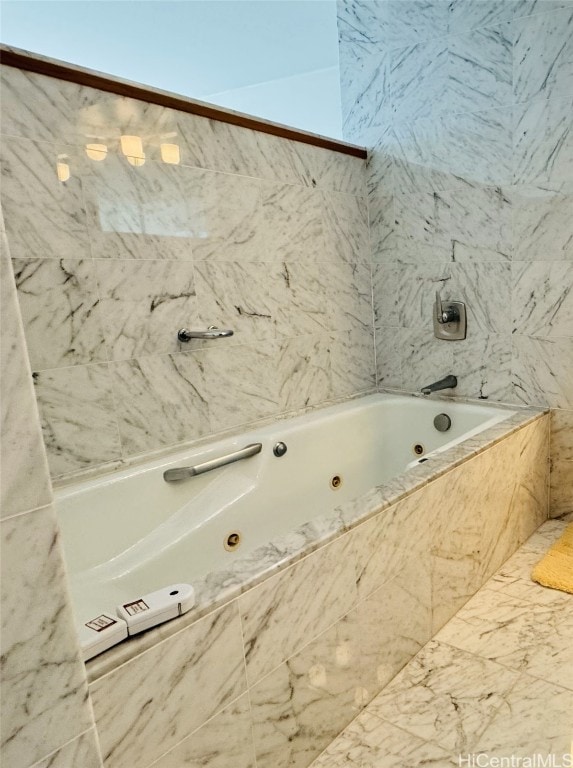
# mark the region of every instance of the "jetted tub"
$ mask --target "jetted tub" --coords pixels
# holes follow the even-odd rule
[[[265,426],[234,437],[182,451],[99,478],[58,489],[56,499],[78,626],[124,603],[171,584],[195,582],[214,572],[228,570],[235,559],[241,558],[318,516],[322,516],[416,466],[422,460],[431,468],[432,457],[515,415],[513,410],[444,400],[386,394],[375,394]],[[165,470],[194,465],[234,452],[252,443],[262,443],[261,453],[179,482],[165,482]],[[435,416],[445,413],[451,418],[451,428],[441,433],[434,425]],[[275,444],[284,443],[288,449],[282,457],[274,456]]]

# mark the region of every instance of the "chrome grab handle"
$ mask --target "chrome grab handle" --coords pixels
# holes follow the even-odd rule
[[[163,477],[166,482],[170,482],[179,481],[214,470],[221,467],[253,456],[261,452],[262,448],[262,443],[250,444],[232,453],[192,466],[175,468],[167,470],[163,473]]]
[[[178,341],[183,342],[187,342],[192,339],[213,339],[232,336],[234,334],[233,330],[227,329],[220,329],[210,325],[207,330],[189,330],[185,328],[180,329],[177,334]]]

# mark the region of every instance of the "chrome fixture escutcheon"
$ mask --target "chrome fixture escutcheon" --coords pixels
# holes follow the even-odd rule
[[[466,338],[467,330],[467,321],[466,308],[464,303],[459,301],[454,301],[442,302],[441,298],[438,291],[436,292],[433,317],[434,333],[435,337],[442,340],[462,340]]]
[[[273,450],[273,454],[277,457],[281,457],[285,455],[287,451],[287,445],[283,442],[279,441],[274,445]]]

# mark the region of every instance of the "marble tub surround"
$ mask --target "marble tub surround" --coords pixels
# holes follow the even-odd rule
[[[487,753],[495,758],[553,754],[559,756],[570,752],[570,714],[573,703],[573,693],[562,673],[570,662],[570,596],[541,587],[530,580],[531,565],[562,532],[567,522],[554,520],[543,524],[451,620],[402,670],[369,705],[312,764],[312,768],[356,768],[366,764],[390,766],[417,766],[421,764],[452,766],[459,764],[458,755]]]
[[[344,138],[365,144],[369,150],[368,177],[377,376],[378,386],[417,391],[426,380],[438,379],[453,371],[458,377],[457,395],[571,410],[573,401],[573,324],[571,297],[573,250],[572,208],[573,146],[571,139],[573,7],[572,2],[485,2],[468,0],[420,2],[339,0],[338,12]],[[433,338],[431,306],[436,288],[444,298],[465,300],[468,310],[468,337],[450,345]],[[555,459],[552,486],[554,515],[563,510],[570,493],[566,462]]]
[[[88,768],[100,768],[101,762],[87,690],[85,670],[80,659],[55,515],[51,504],[52,494],[13,278],[8,247],[2,232],[1,264],[2,348],[1,400],[2,404],[2,489],[0,535],[1,572],[1,645],[2,663],[0,711],[0,762],[13,768],[54,767],[66,768],[77,763]]]
[[[573,411],[556,409],[551,412],[551,447],[550,451],[552,468],[551,481],[551,514],[556,517],[573,511]]]
[[[469,459],[477,457],[519,431],[548,418],[537,409],[520,409],[506,420],[463,442],[381,485],[354,500],[344,503],[332,512],[316,515],[308,522],[284,536],[278,537],[247,555],[239,556],[228,569],[211,572],[193,582],[196,598],[195,608],[177,621],[164,624],[132,639],[91,660],[87,665],[88,679],[95,680],[177,632],[206,614],[270,579],[260,593],[263,605],[270,605],[273,622],[277,615],[273,603],[275,590],[286,588],[290,594],[289,579],[297,583],[315,570],[315,564],[308,562],[302,568],[289,568],[308,555],[333,541],[339,536],[381,513],[438,478],[461,466]],[[334,621],[341,606],[347,605],[355,589],[349,582],[348,569],[335,567],[340,594],[336,595],[329,583],[324,583],[318,593],[324,598],[332,596],[332,605],[323,618],[319,611],[317,621]],[[545,433],[534,429],[535,440],[526,429],[519,444],[532,440],[534,446],[542,445]],[[288,634],[276,641],[287,645],[300,642]],[[259,657],[261,644],[253,640],[254,645],[248,656]],[[538,461],[541,471],[548,466],[546,456]],[[270,578],[284,571],[286,575],[282,578]],[[363,598],[368,596],[363,587],[359,589]],[[245,605],[256,604],[250,596]],[[525,458],[529,461],[529,452],[525,451]],[[378,589],[381,585],[376,583],[372,589]],[[276,654],[281,652],[278,648],[271,651]],[[396,574],[391,572],[388,581]],[[156,456],[167,455],[163,451]]]
[[[25,344],[16,291],[13,279],[8,247],[3,225],[2,212],[0,208],[0,245],[1,323],[4,335],[0,349],[2,376],[0,447],[2,474],[0,510],[1,518],[47,505],[52,501],[52,494],[31,379],[29,363],[25,353]]]
[[[84,768],[102,768],[101,756],[95,728],[93,728],[66,745],[59,750],[38,763],[34,764],[33,768],[73,768],[78,765]]]
[[[370,258],[364,160],[40,76],[3,67],[3,199],[14,266],[52,478],[62,479],[90,469],[106,469],[133,456],[212,435],[266,418],[375,389]],[[180,327],[206,327],[210,325],[233,328],[235,336],[210,343],[179,344],[175,334]],[[123,133],[142,136],[146,161],[134,168],[121,153],[119,138]],[[180,164],[162,163],[159,146],[165,133],[180,147]],[[87,156],[84,146],[95,138],[108,149],[95,160]],[[68,180],[58,181],[56,164],[64,165]]]
[[[124,665],[91,685],[90,690],[105,766],[148,765],[195,730],[212,716],[247,690],[238,609],[236,603],[213,613],[142,655],[136,661]]]
[[[418,479],[418,489],[375,507],[369,493],[359,518],[356,504],[337,510],[329,530],[326,521],[315,522],[323,530],[317,541],[303,549],[304,529],[266,549],[268,558],[274,545],[275,562],[254,586],[248,582],[242,595],[237,573],[219,574],[219,588],[226,587],[226,605],[184,618],[170,635],[167,625],[121,646],[87,664],[92,678],[90,687],[106,766],[143,765],[171,766],[184,759],[212,759],[217,766],[252,765],[256,754],[257,766],[308,766],[331,741],[357,715],[547,516],[548,466],[546,458],[549,430],[548,415],[521,414],[522,424],[503,438],[489,434],[494,445],[450,466],[436,479]],[[221,749],[220,731],[234,711],[232,754]],[[200,606],[203,601],[212,575],[196,587]],[[153,738],[158,730],[167,734],[159,745]],[[200,703],[195,698],[198,683],[204,693]],[[220,661],[209,665],[205,654]],[[130,645],[136,654],[127,656]]]

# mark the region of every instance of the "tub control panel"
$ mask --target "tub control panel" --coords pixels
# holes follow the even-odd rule
[[[83,624],[80,628],[80,642],[84,660],[86,661],[128,638],[134,635],[182,615],[195,606],[195,595],[193,587],[188,584],[175,584],[135,598],[116,607],[114,611],[104,612]]]

